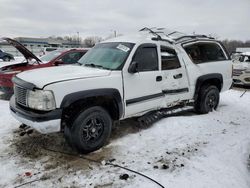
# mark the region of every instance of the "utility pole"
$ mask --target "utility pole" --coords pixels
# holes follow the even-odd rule
[[[78,47],[80,47],[80,41],[79,32],[77,30],[78,42]]]
[[[109,31],[113,32],[115,38],[116,36],[117,38],[117,31],[112,29]],[[112,38],[112,35],[111,36]]]

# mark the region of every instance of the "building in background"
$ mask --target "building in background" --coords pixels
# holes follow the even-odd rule
[[[67,48],[76,48],[85,47],[77,41],[70,41],[62,39],[60,40],[52,38],[39,38],[21,37],[16,37],[18,38],[14,38],[14,39],[22,44],[32,52],[37,55],[39,55],[42,50],[46,47]],[[4,50],[4,51],[12,54],[15,56],[20,56],[21,54],[13,47],[3,41],[1,42],[0,43],[0,49]]]

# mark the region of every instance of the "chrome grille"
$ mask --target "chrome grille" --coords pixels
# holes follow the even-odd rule
[[[23,88],[19,86],[15,85],[14,90],[15,98],[17,103],[24,106],[27,106],[27,89]]]
[[[234,69],[233,72],[233,76],[239,76],[244,73],[244,70],[236,69]]]

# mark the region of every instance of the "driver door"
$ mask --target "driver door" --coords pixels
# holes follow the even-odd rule
[[[162,78],[161,74],[159,70],[159,60],[157,50],[157,46],[154,44],[141,44],[137,49],[132,59],[131,63],[136,61],[137,69],[135,73],[129,73],[127,69],[123,71],[124,83],[124,95],[126,108],[125,109],[125,116],[128,117],[137,114],[143,113],[149,110],[155,109],[159,107],[164,101],[164,95],[161,90],[162,86]]]

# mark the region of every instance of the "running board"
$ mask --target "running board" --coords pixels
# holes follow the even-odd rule
[[[149,112],[138,118],[137,121],[139,121],[139,123],[141,127],[145,126],[149,126],[162,119],[163,118],[169,117],[172,116],[176,116],[181,114],[186,111],[189,111],[194,109],[194,107],[190,104],[188,105],[178,105],[168,108],[158,110],[151,112]]]

